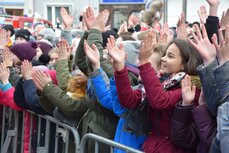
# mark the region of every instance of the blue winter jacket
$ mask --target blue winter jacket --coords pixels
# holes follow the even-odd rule
[[[95,72],[91,73],[90,80],[92,84],[97,97],[99,103],[104,107],[110,110],[113,110],[116,115],[120,117],[116,130],[114,141],[122,144],[136,149],[141,150],[141,147],[144,142],[146,138],[146,136],[141,135],[137,136],[133,133],[130,133],[123,130],[123,127],[125,123],[125,119],[121,117],[127,110],[127,109],[121,106],[118,100],[117,92],[116,90],[116,86],[113,76],[109,81],[108,77],[101,67],[100,69],[96,70]],[[117,153],[123,153],[126,152],[115,148],[114,152]]]
[[[31,80],[24,80],[24,82],[22,78],[18,81],[18,83],[15,89],[14,96],[15,103],[20,106],[26,109],[29,109],[35,112],[35,113],[42,114],[47,114],[47,112],[43,110],[39,103],[39,97],[37,91],[37,89],[33,81]]]

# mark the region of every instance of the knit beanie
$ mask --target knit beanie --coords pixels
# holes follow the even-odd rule
[[[138,66],[138,60],[140,49],[141,41],[123,41],[124,49],[127,54],[127,59],[126,63],[131,64],[137,66]]]
[[[43,72],[46,72],[50,69],[48,67],[43,65],[38,65],[40,66],[33,66],[33,69],[39,70]]]
[[[25,43],[21,43],[13,45],[10,49],[10,51],[16,55],[21,61],[27,60],[30,61],[36,56],[36,52],[37,44],[34,42],[30,43],[32,42],[27,42]]]
[[[38,34],[38,35],[42,35],[44,38],[45,39],[49,41],[50,43],[54,43],[53,42],[55,38],[55,32],[50,28],[44,28],[46,29],[42,29]]]
[[[44,54],[48,54],[50,50],[52,47],[53,46],[51,46],[47,43],[43,41],[37,41],[38,46],[41,50],[43,53]]]
[[[10,37],[14,35],[15,31],[12,25],[8,24],[7,24],[3,26],[3,29],[7,31],[11,31],[11,33]]]
[[[22,29],[18,29],[20,30],[16,31],[15,36],[15,40],[17,37],[21,37],[27,41],[31,40],[30,39],[31,34],[28,30]]]
[[[107,31],[102,33],[103,43],[103,47],[105,48],[107,44],[107,38],[110,38],[110,35],[114,36],[116,39],[118,37],[117,33],[113,30],[107,30]]]

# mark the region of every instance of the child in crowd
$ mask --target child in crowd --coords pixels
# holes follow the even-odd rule
[[[147,102],[148,100],[152,127],[151,134],[144,143],[143,150],[147,152],[161,152],[165,153],[178,152],[184,152],[184,150],[173,145],[171,141],[170,133],[168,129],[170,129],[171,115],[173,109],[176,103],[178,103],[181,99],[181,90],[179,86],[179,81],[184,77],[185,73],[192,75],[197,75],[196,67],[203,62],[197,53],[196,53],[194,48],[187,42],[182,40],[176,40],[172,41],[166,51],[166,55],[160,59],[162,60],[160,73],[162,74],[157,74],[152,66],[150,65],[149,60],[150,56],[154,50],[156,43],[156,34],[153,30],[148,37],[148,38],[142,41],[140,53],[139,57],[140,67],[139,65],[140,74],[145,91],[146,97],[143,97],[144,90],[139,89],[133,90],[130,85],[127,73],[127,70],[124,65],[125,59],[125,54],[123,49],[115,45],[115,42],[112,37],[110,40],[110,44],[108,47],[109,53],[114,61],[115,77],[116,85],[117,89],[118,97],[122,106],[131,109],[137,108],[141,104],[143,99],[147,98]],[[199,84],[198,77],[193,76],[193,80],[195,80],[197,85]],[[198,91],[196,96],[198,98]]]

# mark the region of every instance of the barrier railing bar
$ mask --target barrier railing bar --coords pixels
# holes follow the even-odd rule
[[[95,143],[95,153],[99,153],[99,145],[97,141]]]
[[[24,126],[25,120],[25,113],[27,112],[23,111],[23,115],[22,122],[23,123],[22,126],[22,130],[21,143],[21,153],[23,152],[24,146],[24,132],[25,124]]]
[[[37,135],[37,145],[38,147],[40,143],[41,133],[41,119],[42,118],[38,117],[38,122]]]
[[[58,135],[57,130],[59,126],[56,124],[55,138],[55,153],[57,153],[58,149]]]
[[[14,111],[14,120],[15,120],[14,124],[15,136],[13,138],[13,153],[16,153],[17,152],[17,148],[18,136],[18,131],[19,117],[18,111]]]
[[[4,107],[3,106],[3,110],[2,113],[3,111],[2,122],[2,129],[1,142],[1,149],[3,146],[5,134],[5,118],[6,114],[5,116],[6,112],[6,108]]]
[[[86,143],[88,139],[92,139],[99,142],[103,143],[115,148],[118,148],[127,152],[134,153],[142,153],[144,152],[128,147],[113,141],[97,135],[90,133],[86,134],[85,134],[82,139],[80,145],[80,150],[81,148],[80,152],[83,153],[85,153],[85,149]]]
[[[29,140],[29,152],[33,152],[30,150],[32,150],[31,145],[32,147],[32,142],[33,128],[33,114],[29,114],[30,120],[30,126],[27,126],[27,128],[30,128],[30,133],[28,138]]]
[[[110,147],[110,153],[113,153],[114,151],[114,147]]]
[[[46,146],[48,152],[49,149],[49,141],[48,141],[50,137],[50,124],[49,120],[46,120],[46,124],[45,137],[45,148]]]
[[[64,129],[66,133],[65,138],[66,140],[65,145],[65,153],[68,153],[69,143],[69,131]]]

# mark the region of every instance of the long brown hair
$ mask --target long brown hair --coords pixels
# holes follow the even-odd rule
[[[182,64],[184,65],[184,72],[185,72],[190,75],[197,75],[197,66],[201,65],[203,63],[202,59],[195,48],[187,41],[179,39],[174,39],[168,46],[168,48],[171,44],[175,44],[179,49],[182,60]]]

